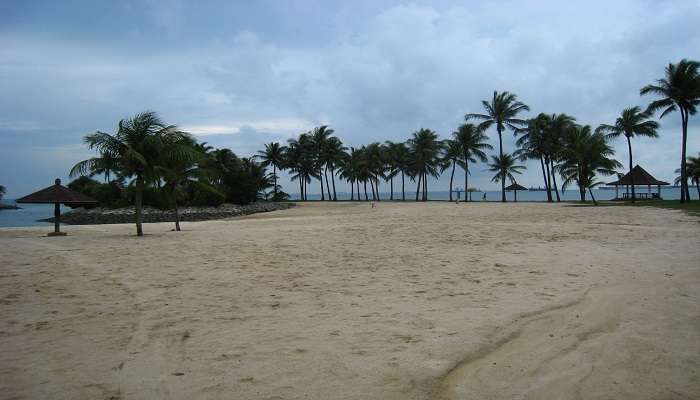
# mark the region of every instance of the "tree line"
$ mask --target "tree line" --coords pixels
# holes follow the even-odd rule
[[[98,132],[85,136],[84,141],[98,156],[80,162],[71,169],[71,177],[84,176],[70,184],[106,204],[135,204],[137,233],[142,236],[141,217],[143,204],[173,208],[178,221],[178,207],[182,205],[217,205],[223,202],[248,203],[259,199],[286,200],[288,196],[278,183],[280,171],[287,171],[298,185],[301,199],[308,200],[308,187],[317,179],[322,200],[337,200],[336,180],[344,180],[351,189],[351,200],[380,201],[380,184],[389,183],[390,200],[406,200],[406,181],[415,183],[415,201],[428,201],[428,178],[450,171],[450,201],[457,167],[464,172],[464,189],[469,190],[469,177],[475,163],[485,163],[493,175],[491,181],[501,185],[501,201],[506,202],[505,187],[507,182],[513,183],[525,167],[521,163],[529,159],[539,161],[548,202],[561,201],[559,190],[576,185],[581,201],[585,201],[588,193],[595,202],[591,189],[602,183],[597,177],[613,175],[621,165],[614,157],[611,140],[622,135],[628,140],[628,169],[633,167],[632,139],[636,136],[658,137],[659,124],[651,118],[659,110],[661,119],[677,110],[681,116],[681,161],[680,166],[681,202],[690,201],[688,181],[698,182],[696,166],[688,168],[686,149],[689,116],[695,114],[700,101],[699,62],[684,59],[666,67],[664,77],[640,89],[640,94],[657,96],[643,111],[640,107],[625,108],[613,124],[603,124],[596,128],[579,123],[571,115],[542,113],[528,119],[521,116],[531,110],[512,93],[495,91],[490,99],[482,101],[483,112],[469,113],[448,139],[441,140],[435,131],[425,128],[418,129],[404,142],[377,142],[357,147],[346,147],[329,126],[319,126],[290,140],[284,145],[277,142],[269,143],[252,158],[238,157],[230,149],[215,149],[197,141],[174,125],[167,125],[153,112],[145,112],[119,122],[116,134]],[[515,136],[517,149],[510,153],[503,150],[503,135],[508,132]],[[486,133],[493,128],[498,135],[498,152],[494,155]],[[85,176],[103,175],[107,183],[100,183]]]

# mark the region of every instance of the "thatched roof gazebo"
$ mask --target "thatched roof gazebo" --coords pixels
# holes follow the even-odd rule
[[[17,203],[50,204],[54,204],[54,232],[50,232],[47,236],[62,236],[67,234],[64,232],[60,232],[60,204],[71,206],[78,206],[95,205],[99,203],[90,197],[61,185],[61,179],[56,179],[54,185],[50,186],[16,200]]]
[[[514,182],[510,185],[506,187],[505,188],[506,191],[513,191],[514,193],[514,201],[517,202],[517,191],[527,191],[528,189]]]
[[[616,190],[616,196],[615,200],[623,200],[632,199],[632,193],[628,190],[624,193],[622,198],[619,198],[618,193],[619,186],[631,187],[632,186],[648,186],[648,193],[635,193],[634,197],[642,199],[661,199],[661,186],[669,185],[668,182],[658,180],[637,164],[632,170],[616,181],[608,183],[609,186],[615,186]],[[651,186],[657,186],[657,193],[651,193]]]

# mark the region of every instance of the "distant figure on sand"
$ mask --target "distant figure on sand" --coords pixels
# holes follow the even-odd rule
[[[483,196],[483,201],[487,200],[486,199],[486,193],[484,193]]]
[[[375,202],[371,202],[371,208],[375,208]]]

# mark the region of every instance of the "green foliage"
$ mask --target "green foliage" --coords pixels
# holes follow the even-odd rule
[[[90,178],[86,176],[82,176],[70,182],[67,186],[71,189],[84,194],[97,200],[102,206],[112,208],[124,207],[130,204],[129,199],[123,187],[122,182],[118,181],[114,181],[107,183],[102,183]]]
[[[0,186],[0,201],[3,198],[6,193],[6,189],[5,186],[1,185]]]

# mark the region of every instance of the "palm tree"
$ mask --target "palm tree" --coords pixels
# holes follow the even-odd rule
[[[84,141],[91,149],[96,149],[101,156],[106,154],[115,159],[119,175],[128,178],[133,178],[132,183],[135,188],[135,220],[138,236],[143,236],[142,223],[142,208],[143,192],[146,185],[159,179],[157,172],[158,163],[164,159],[162,154],[169,145],[169,157],[184,157],[184,147],[171,145],[187,140],[187,135],[172,125],[167,125],[162,122],[155,112],[147,111],[128,119],[120,120],[117,133],[113,135],[99,131],[84,137]],[[94,158],[78,162],[70,172],[70,176],[85,175],[100,167],[99,162]]]
[[[379,180],[380,178],[384,179],[387,166],[384,147],[379,143],[375,142],[364,147],[364,158],[371,188],[373,193],[373,200],[380,201]]]
[[[629,159],[629,170],[631,174],[633,166],[633,159],[631,142],[631,138],[635,136],[644,136],[654,138],[658,137],[657,131],[659,124],[655,121],[649,120],[650,114],[641,111],[640,107],[636,107],[627,108],[623,110],[621,115],[617,118],[614,125],[601,124],[595,131],[607,134],[607,138],[614,138],[624,135],[627,139]],[[634,178],[630,173],[632,194],[632,202],[635,202],[635,191]]]
[[[477,114],[473,113],[465,115],[465,120],[475,119],[484,121],[478,126],[484,130],[495,124],[499,138],[499,158],[502,159],[504,154],[503,152],[502,133],[508,128],[514,131],[525,124],[524,120],[516,118],[518,114],[524,111],[529,111],[529,107],[518,100],[516,95],[508,92],[499,93],[495,90],[491,102],[485,100],[481,102],[487,114]],[[506,202],[505,191],[505,176],[500,179],[502,188],[502,202]]]
[[[416,201],[418,201],[418,195],[421,189],[421,182],[423,194],[422,200],[427,202],[427,176],[430,175],[435,177],[439,177],[439,171],[440,161],[439,156],[444,144],[438,139],[438,135],[433,130],[421,128],[421,129],[413,133],[411,138],[408,142],[412,161],[412,171],[418,178],[416,197]]]
[[[277,170],[283,170],[285,147],[280,145],[278,142],[272,142],[265,145],[265,150],[259,151],[257,157],[261,159],[262,161],[261,165],[265,167],[272,166],[273,168],[272,176],[273,180],[273,188],[274,194],[273,198],[277,198],[278,193],[277,176]]]
[[[173,204],[173,209],[175,216],[175,230],[180,232],[180,219],[178,203],[178,198],[185,186],[189,184],[195,185],[200,189],[224,196],[217,190],[205,182],[209,172],[202,165],[206,163],[207,154],[202,152],[202,148],[198,146],[193,139],[187,137],[180,142],[166,144],[166,150],[162,153],[163,157],[156,168],[160,174]],[[172,156],[172,154],[180,154],[185,156]]]
[[[321,160],[325,165],[325,169],[324,174],[326,178],[326,185],[329,190],[329,200],[330,198],[330,188],[328,188],[328,179],[327,172],[330,170],[333,194],[333,201],[337,201],[335,181],[335,170],[339,165],[344,157],[346,148],[343,145],[341,140],[336,137],[329,137],[327,140],[322,150]]]
[[[354,200],[355,184],[358,180],[357,164],[358,164],[360,155],[359,151],[353,147],[350,147],[349,151],[344,154],[341,161],[338,166],[339,170],[339,176],[344,179],[349,183],[351,190],[351,201]],[[357,195],[359,201],[359,185]]]
[[[686,161],[687,173],[686,178],[691,182],[695,184],[699,200],[700,198],[700,152],[698,157],[689,156]],[[674,185],[680,185],[682,177],[679,174],[674,180]],[[681,171],[679,167],[673,172],[680,174]]]
[[[464,153],[461,145],[457,140],[444,140],[443,152],[440,169],[443,172],[451,167],[451,171],[449,187],[449,202],[453,200],[452,196],[454,175],[456,168],[458,164],[466,170],[463,157]]]
[[[0,201],[3,198],[6,193],[6,187],[2,185],[0,185]]]
[[[316,168],[318,172],[318,178],[320,182],[321,194],[321,201],[325,200],[323,176],[323,171],[324,163],[322,158],[322,154],[328,140],[334,131],[325,125],[322,125],[313,129],[313,131],[309,133],[315,150]],[[326,183],[327,185],[327,178]]]
[[[695,183],[698,196],[698,199],[700,199],[700,152],[697,157],[691,157],[693,156],[688,157],[686,166],[687,168],[687,175],[691,181],[691,182]]]
[[[320,179],[321,175],[318,174],[317,163],[315,152],[316,147],[309,133],[300,134],[297,139],[289,139],[284,156],[283,169],[290,169],[292,181],[298,180],[300,185],[300,200],[308,200],[307,191],[307,184],[311,183],[311,177],[317,177]]]
[[[615,170],[622,165],[614,159],[614,149],[608,144],[606,136],[600,132],[592,133],[589,125],[584,126],[576,126],[568,132],[565,146],[561,154],[563,162],[558,168],[565,179],[562,186],[564,188],[573,183],[578,184],[581,201],[585,201],[587,189],[593,201],[597,205],[591,189],[601,183],[595,180],[596,174],[609,175],[616,174]]]
[[[521,170],[525,169],[525,166],[515,164],[516,158],[509,154],[504,154],[499,157],[492,156],[492,163],[488,164],[490,172],[497,172],[491,180],[493,183],[499,182],[503,183],[503,180],[507,178],[511,183],[515,182],[514,174],[521,174]],[[502,187],[505,188],[505,187],[502,183]]]
[[[527,120],[525,127],[517,130],[517,133],[521,135],[515,143],[520,148],[514,152],[514,156],[523,161],[530,159],[540,160],[544,183],[546,189],[548,202],[552,202],[551,188],[551,184],[548,178],[549,169],[545,167],[545,158],[546,152],[545,147],[547,135],[546,134],[549,127],[549,117],[545,114],[541,113],[535,118]]]
[[[662,98],[650,103],[647,108],[647,113],[652,114],[659,110],[663,109],[660,118],[676,110],[680,111],[682,123],[682,137],[681,174],[681,194],[680,203],[690,200],[687,178],[686,149],[688,124],[689,116],[695,114],[700,103],[700,75],[698,71],[700,67],[700,62],[683,59],[677,64],[670,63],[666,68],[664,78],[657,80],[656,84],[644,86],[640,91],[640,95],[652,94]]]
[[[562,162],[562,154],[565,139],[570,131],[575,128],[576,124],[574,117],[561,113],[563,114],[553,114],[545,119],[543,123],[546,129],[545,134],[544,148],[545,152],[545,167],[547,168],[548,176],[552,181],[549,188],[553,187],[558,202],[561,202],[556,176],[559,170],[558,163]]]
[[[465,191],[468,187],[468,176],[470,175],[469,166],[469,162],[476,163],[477,161],[486,162],[488,159],[485,150],[492,150],[493,148],[490,144],[486,143],[488,138],[482,129],[472,124],[461,124],[456,132],[453,132],[453,140],[460,144],[462,151],[462,158],[464,162],[463,166],[465,174]]]

